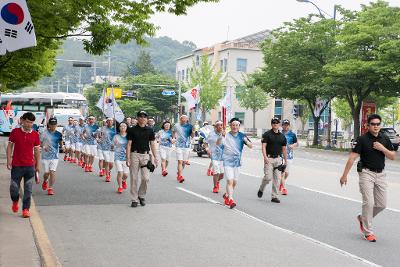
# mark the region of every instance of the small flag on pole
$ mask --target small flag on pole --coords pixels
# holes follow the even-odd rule
[[[36,37],[33,24],[31,18],[26,2],[26,0],[13,0],[9,1],[1,1],[0,8],[0,55],[4,55],[7,51],[12,52],[24,48],[36,46]]]

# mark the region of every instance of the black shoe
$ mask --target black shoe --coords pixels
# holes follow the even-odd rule
[[[277,203],[280,203],[280,200],[277,198],[273,198],[272,197],[271,202]]]
[[[134,208],[138,206],[138,203],[133,201],[132,200],[131,207],[133,207]]]
[[[263,194],[263,192],[259,190],[257,194],[258,198],[262,198]]]
[[[139,201],[141,206],[145,206],[146,205],[145,200],[144,198],[139,198]]]

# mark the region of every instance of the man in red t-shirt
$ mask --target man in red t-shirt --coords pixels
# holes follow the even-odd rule
[[[10,196],[13,202],[12,207],[13,212],[18,212],[19,194],[20,184],[23,177],[24,179],[24,190],[22,214],[24,218],[30,217],[29,211],[31,200],[33,179],[35,176],[35,171],[40,172],[40,140],[38,132],[31,130],[35,119],[34,113],[28,112],[21,117],[21,128],[17,128],[12,130],[7,148],[7,167],[11,172]]]

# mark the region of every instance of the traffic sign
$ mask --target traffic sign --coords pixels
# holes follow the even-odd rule
[[[171,96],[176,95],[176,92],[172,90],[163,90],[162,93],[162,95],[167,96]]]

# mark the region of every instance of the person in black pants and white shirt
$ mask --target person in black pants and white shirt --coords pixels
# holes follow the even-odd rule
[[[278,196],[278,188],[281,181],[281,170],[277,169],[280,164],[286,164],[287,160],[287,151],[286,147],[287,143],[284,133],[283,135],[279,130],[280,124],[280,120],[277,118],[272,118],[271,123],[272,129],[264,133],[262,137],[262,150],[264,161],[264,175],[257,195],[260,199],[263,195],[264,190],[267,184],[272,180],[272,195],[271,202],[280,203]]]

